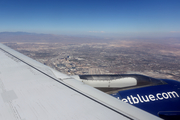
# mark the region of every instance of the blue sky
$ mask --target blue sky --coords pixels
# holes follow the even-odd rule
[[[0,32],[8,31],[11,32],[20,31],[24,32],[43,33],[73,35],[82,35],[105,36],[124,36],[139,37],[143,36],[166,37],[180,37],[180,0],[0,0]]]

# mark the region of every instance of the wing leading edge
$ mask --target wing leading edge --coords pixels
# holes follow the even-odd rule
[[[161,119],[150,114],[121,101],[106,94],[96,89],[82,83],[68,76],[58,72],[19,53],[9,48],[4,45],[0,44],[0,102],[1,109],[0,110],[0,119],[5,120],[25,120],[40,119],[47,120],[51,119],[55,120],[64,119],[78,120],[83,119],[91,120],[102,119],[104,120],[109,119],[120,119],[124,120],[149,119]]]

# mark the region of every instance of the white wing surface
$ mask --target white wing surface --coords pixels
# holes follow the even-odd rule
[[[109,119],[116,120],[157,120],[161,118],[159,118],[139,109],[132,106],[108,95],[98,90],[72,78],[66,75],[52,69],[13,50],[9,48],[4,45],[0,44],[0,108],[0,120],[111,120]]]

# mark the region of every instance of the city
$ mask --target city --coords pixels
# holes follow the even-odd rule
[[[161,78],[170,79],[180,80],[180,55],[178,50],[180,50],[180,46],[169,45],[167,48],[166,45],[153,43],[144,43],[136,42],[128,41],[130,42],[124,41],[120,41],[115,43],[114,42],[108,43],[82,43],[74,44],[52,43],[45,43],[41,42],[37,43],[36,42],[32,43],[24,42],[10,42],[5,44],[14,49],[40,62],[68,75],[78,75],[99,74],[141,74],[157,78]]]

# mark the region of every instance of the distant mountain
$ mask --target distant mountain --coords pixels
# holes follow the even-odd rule
[[[97,43],[101,42],[105,42],[108,41],[102,38],[88,37],[83,36],[85,37],[71,36],[61,35],[45,34],[30,33],[24,32],[0,32],[0,42],[53,42],[70,43],[89,43],[96,42],[94,43],[99,42]]]
[[[33,33],[23,32],[0,32],[0,35],[32,35],[37,33]]]

